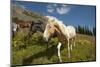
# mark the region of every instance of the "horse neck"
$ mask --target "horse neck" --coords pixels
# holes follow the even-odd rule
[[[60,30],[57,28],[55,28],[55,32],[58,38],[59,39],[60,39],[62,34]]]
[[[54,25],[55,27],[56,33],[59,35],[63,34],[62,33],[58,25]]]
[[[56,26],[55,31],[56,34],[59,41],[63,44],[64,44],[66,39],[64,35],[60,29],[60,28]]]

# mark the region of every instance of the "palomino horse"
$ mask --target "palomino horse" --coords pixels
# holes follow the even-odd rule
[[[56,34],[59,41],[57,48],[58,50],[58,56],[61,63],[62,61],[60,54],[60,49],[62,44],[65,44],[63,43],[67,41],[68,43],[67,42],[68,48],[68,58],[70,58],[70,50],[72,50],[72,44],[69,44],[70,39],[72,41],[73,41],[74,44],[73,44],[75,47],[75,40],[76,32],[74,27],[72,26],[65,26],[61,21],[54,17],[48,16],[47,15],[48,21],[48,22],[45,29],[43,36],[46,41],[48,41],[48,39],[54,35],[55,34]]]

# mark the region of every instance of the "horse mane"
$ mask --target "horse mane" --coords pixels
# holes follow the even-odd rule
[[[51,16],[46,16],[48,19],[48,23],[53,24],[55,27],[61,31],[61,33],[65,33],[65,29],[63,28],[67,27],[62,23],[64,22],[60,20],[55,17]]]

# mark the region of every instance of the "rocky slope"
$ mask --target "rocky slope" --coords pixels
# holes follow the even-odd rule
[[[21,7],[17,5],[13,5],[12,3],[11,8],[11,15],[12,23],[16,21],[16,19],[24,21],[30,21],[34,24],[32,28],[35,30],[33,31],[40,31],[40,32],[44,31],[47,19],[46,21],[46,18],[44,16],[39,14],[40,13],[33,12],[24,8]]]

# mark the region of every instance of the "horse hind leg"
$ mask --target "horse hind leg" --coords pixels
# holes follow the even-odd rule
[[[71,43],[70,48],[72,52],[73,48],[72,44]]]
[[[75,38],[73,38],[71,39],[71,43],[70,48],[72,52],[73,48],[74,46],[75,48]]]
[[[58,51],[58,53],[59,61],[62,62],[61,56],[60,55],[60,51],[61,43],[59,42],[57,47]]]
[[[76,38],[74,36],[73,41],[73,45],[75,48],[76,44],[75,46],[75,40]]]
[[[73,46],[73,39],[71,39],[71,43],[70,48],[72,52]]]

